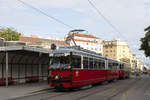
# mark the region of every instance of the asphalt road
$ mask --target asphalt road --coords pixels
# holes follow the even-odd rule
[[[47,89],[40,91],[35,92],[30,94],[30,95],[22,97],[10,99],[13,100],[150,100],[150,77],[148,76],[142,76],[142,77],[126,79],[124,80],[117,80],[110,83],[105,82],[101,84],[96,85],[91,88],[79,90],[69,91],[57,91],[54,89]]]

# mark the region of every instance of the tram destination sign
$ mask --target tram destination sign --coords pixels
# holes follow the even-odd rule
[[[48,56],[67,56],[71,54],[68,53],[53,53]]]

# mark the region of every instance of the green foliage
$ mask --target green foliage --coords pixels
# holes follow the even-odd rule
[[[16,30],[12,28],[10,28],[6,27],[8,28],[0,27],[0,37],[4,38],[6,41],[15,41],[19,40],[19,36],[22,34],[16,31]]]
[[[150,44],[149,46],[150,38],[150,26],[145,29],[146,32],[145,37],[141,38],[141,40],[140,40],[142,43],[140,49],[140,50],[144,50],[144,52],[147,58],[149,56],[150,58]]]

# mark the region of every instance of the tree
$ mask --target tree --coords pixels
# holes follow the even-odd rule
[[[144,52],[146,56],[146,57],[150,57],[150,44],[149,46],[150,40],[150,26],[149,26],[143,30],[146,31],[145,37],[141,38],[140,41],[142,42],[140,48],[140,50],[144,50]]]
[[[19,40],[19,36],[22,34],[18,32],[13,28],[10,28],[6,27],[8,28],[0,27],[0,37],[4,38],[6,41],[15,41]]]

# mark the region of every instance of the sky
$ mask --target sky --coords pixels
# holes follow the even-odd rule
[[[139,51],[140,45],[140,38],[144,36],[144,28],[145,28],[150,25],[150,0],[90,0],[101,12],[117,29],[120,33],[116,32],[103,18],[103,17],[99,15],[93,7],[89,4],[88,0],[21,0],[41,10],[47,14],[56,18],[69,25],[75,29],[84,29],[88,31],[90,35],[91,34],[101,38],[103,40],[110,40],[118,38],[122,40],[127,41],[129,46],[130,46],[132,52],[137,55],[137,57],[144,61],[146,63],[150,63],[149,59],[145,57],[143,51]],[[0,0],[0,26],[5,27],[12,27],[16,29],[17,31],[22,33],[27,36],[29,36],[33,34],[40,36],[44,38],[50,37],[57,38],[62,38],[67,35],[71,28],[67,27],[48,17],[43,15],[40,13],[24,5],[20,2],[17,0]]]

